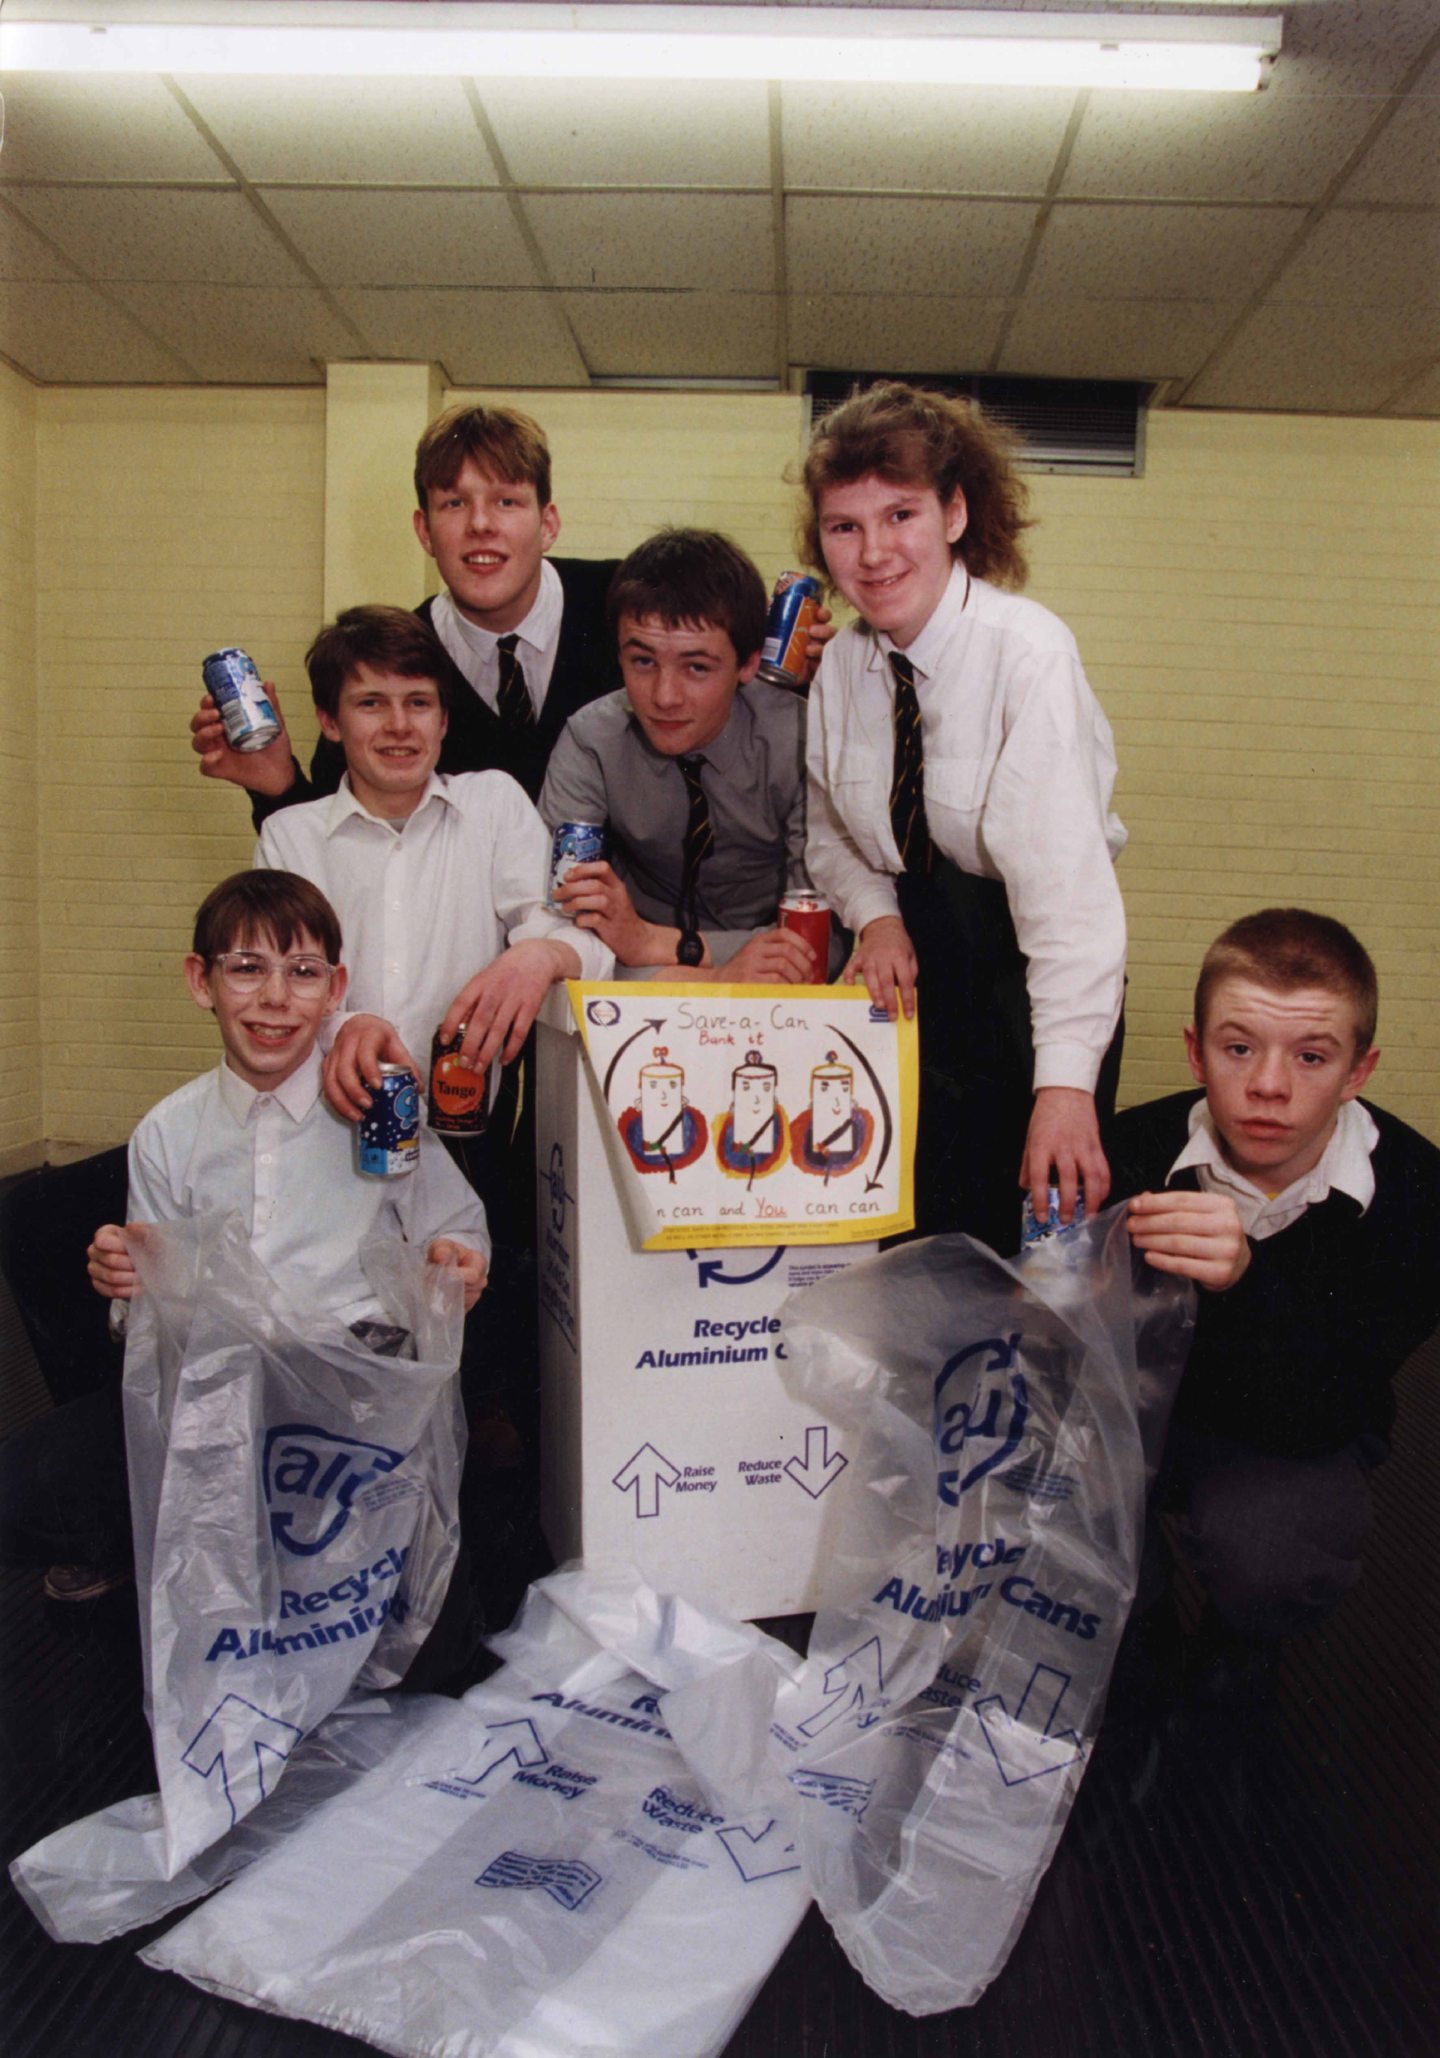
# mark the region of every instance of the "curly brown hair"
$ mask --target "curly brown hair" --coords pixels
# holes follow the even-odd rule
[[[826,489],[874,474],[899,484],[932,486],[943,505],[961,490],[966,500],[967,527],[952,549],[973,575],[1016,589],[1024,585],[1029,566],[1019,536],[1033,522],[1028,513],[1028,489],[1017,471],[1019,440],[970,400],[891,381],[856,390],[815,425],[800,475],[805,498],[797,540],[805,561],[829,583],[819,532],[820,498]]]

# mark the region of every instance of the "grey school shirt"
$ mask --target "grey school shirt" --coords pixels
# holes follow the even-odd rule
[[[726,728],[705,750],[701,780],[709,805],[716,844],[698,874],[698,920],[717,962],[722,962],[752,934],[774,926],[780,898],[788,889],[805,886],[805,703],[789,693],[757,681],[739,689]],[[589,704],[571,717],[553,751],[538,806],[548,828],[564,821],[604,822],[610,827],[612,864],[644,919],[676,927],[688,806],[684,779],[677,762],[652,748],[621,690]]]

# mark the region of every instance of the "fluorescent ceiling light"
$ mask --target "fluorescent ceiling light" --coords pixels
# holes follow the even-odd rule
[[[252,0],[117,0],[86,6],[84,0],[10,0],[0,8],[0,71],[224,73],[257,75],[410,76],[735,80],[1157,88],[1172,90],[1255,90],[1282,40],[1279,15],[1078,13],[832,7],[467,5],[451,0],[387,4],[387,0],[308,0],[303,7]]]

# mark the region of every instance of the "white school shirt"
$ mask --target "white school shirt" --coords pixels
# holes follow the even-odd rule
[[[399,1236],[421,1249],[445,1236],[488,1254],[491,1246],[483,1206],[450,1161],[440,1141],[423,1134],[419,1164],[412,1173],[391,1179],[369,1178],[354,1169],[354,1127],[334,1114],[320,1093],[321,1055],[314,1049],[304,1063],[274,1091],[258,1092],[222,1063],[163,1100],[142,1119],[130,1142],[128,1221],[158,1223],[210,1212],[238,1212],[248,1227],[255,1256],[298,1307],[324,1310],[347,1322],[382,1313],[359,1264],[359,1247],[374,1233]]]
[[[1183,1170],[1195,1168],[1202,1191],[1224,1193],[1236,1203],[1246,1235],[1253,1241],[1263,1241],[1289,1227],[1312,1205],[1322,1203],[1333,1189],[1347,1193],[1365,1214],[1374,1199],[1376,1184],[1372,1156],[1380,1131],[1368,1111],[1355,1099],[1341,1105],[1334,1130],[1316,1166],[1278,1193],[1271,1196],[1228,1164],[1206,1100],[1200,1098],[1189,1111],[1190,1139],[1169,1170],[1167,1183]]]
[[[548,889],[551,837],[522,788],[507,774],[495,771],[431,776],[420,805],[402,824],[371,815],[351,793],[348,772],[333,795],[282,810],[263,823],[255,863],[296,872],[324,891],[340,919],[349,978],[347,1010],[377,1014],[394,1025],[419,1066],[427,1066],[432,1038],[460,989],[510,944],[537,938],[563,942],[575,948],[586,980],[609,978],[614,958],[599,937],[542,906]]]
[[[1111,729],[1085,678],[1074,639],[1061,621],[1040,605],[975,579],[958,563],[929,623],[904,653],[914,668],[922,723],[925,805],[932,840],[961,870],[1004,882],[1020,950],[1025,954],[1035,1056],[1034,1086],[1072,1086],[1092,1092],[1123,1001],[1126,930],[1114,865],[1127,833],[1110,805],[1117,770]],[[826,649],[809,700],[806,869],[851,929],[900,912],[895,881],[902,868],[890,821],[894,686],[887,653],[894,645],[862,623],[846,628]]]
[[[513,632],[519,639],[516,651],[537,721],[544,705],[558,647],[563,611],[563,591],[559,576],[547,559],[541,559],[540,587],[531,610]],[[448,590],[442,590],[432,604],[430,620],[437,637],[481,700],[498,714],[499,674],[498,635],[468,620],[456,607]]]

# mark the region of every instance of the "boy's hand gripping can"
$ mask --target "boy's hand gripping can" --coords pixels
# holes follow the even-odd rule
[[[768,617],[758,673],[767,682],[795,692],[804,692],[807,681],[806,647],[819,606],[820,585],[817,579],[788,570],[777,580]]]
[[[391,1177],[412,1173],[419,1159],[420,1106],[418,1084],[413,1070],[401,1064],[382,1063],[380,1084],[371,1105],[356,1128],[356,1159],[358,1172],[368,1176]]]
[[[432,1041],[428,1111],[429,1128],[440,1134],[468,1136],[483,1135],[488,1125],[488,1081],[485,1073],[476,1066],[462,1061],[459,1056],[466,1025],[462,1023],[458,1032],[448,1041],[443,1041],[438,1029]]]
[[[553,831],[550,883],[546,904],[553,912],[567,912],[556,905],[555,896],[557,890],[567,877],[572,866],[585,863],[599,862],[604,856],[605,825],[585,822],[561,822]]]
[[[779,904],[778,927],[796,932],[811,948],[815,959],[814,979],[816,983],[828,983],[828,965],[831,929],[831,913],[828,901],[815,893],[798,891],[786,895]]]
[[[247,753],[262,749],[281,733],[281,724],[252,659],[242,649],[231,647],[211,654],[202,663],[202,679],[222,718],[230,747]]]
[[[1060,1214],[1060,1195],[1058,1186],[1052,1184],[1047,1188],[1048,1210],[1046,1218],[1042,1220],[1036,1217],[1028,1190],[1024,1195],[1022,1203],[1022,1250],[1045,1241],[1058,1234],[1065,1234],[1085,1221],[1083,1186],[1077,1193],[1075,1208],[1071,1223],[1062,1225]]]

